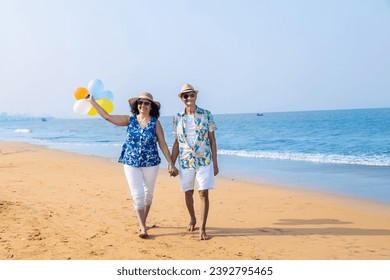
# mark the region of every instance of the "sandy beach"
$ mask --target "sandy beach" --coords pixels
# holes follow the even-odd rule
[[[188,260],[192,259],[207,260],[231,259],[244,260],[321,260],[344,259],[353,260],[390,259],[390,205],[314,192],[240,182],[227,178],[217,177],[217,188],[210,193],[211,204],[207,232],[212,239],[205,241],[198,240],[198,231],[189,234],[185,229],[189,219],[185,208],[183,194],[179,191],[178,178],[170,178],[165,168],[161,167],[149,220],[149,226],[156,225],[149,230],[150,239],[140,239],[137,235],[138,228],[127,183],[121,165],[102,158],[74,154],[23,143],[0,142],[0,259],[5,260],[78,260],[82,259],[95,260],[146,260],[150,259],[165,260]],[[198,210],[199,198],[194,198]]]

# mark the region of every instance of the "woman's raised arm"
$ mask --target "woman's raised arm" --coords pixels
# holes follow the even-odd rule
[[[91,103],[91,104],[96,110],[101,117],[113,124],[120,126],[127,126],[129,122],[130,116],[128,115],[111,115],[104,110],[94,99],[90,94],[85,97],[87,101]]]

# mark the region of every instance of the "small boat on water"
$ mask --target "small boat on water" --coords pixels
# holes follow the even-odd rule
[[[42,117],[41,120],[42,122],[46,122],[48,120],[46,118]]]
[[[257,113],[257,116],[264,116],[264,114],[262,113]]]

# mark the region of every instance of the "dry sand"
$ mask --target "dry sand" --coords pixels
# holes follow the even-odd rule
[[[208,223],[208,233],[211,239],[206,241],[198,241],[198,230],[192,233],[185,232],[185,227],[189,220],[184,203],[184,195],[179,191],[178,179],[169,177],[167,171],[161,167],[156,187],[154,203],[152,207],[148,224],[157,226],[149,230],[150,239],[140,239],[137,235],[138,228],[129,191],[121,165],[102,158],[77,155],[23,143],[0,142],[0,259],[27,259],[44,260],[59,259],[120,260],[169,259],[178,260],[201,259],[205,260],[226,259],[249,260],[257,259],[286,260],[315,260],[347,259],[351,260],[390,259],[390,205],[386,205],[315,192],[239,182],[227,178],[217,177],[217,188],[210,193],[211,205]],[[196,208],[199,214],[199,198],[195,196]]]

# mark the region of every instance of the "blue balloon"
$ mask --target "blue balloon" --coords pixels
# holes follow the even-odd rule
[[[107,99],[111,101],[113,101],[113,95],[111,91],[107,90],[103,90],[96,94],[93,94],[93,96],[96,100],[99,99]]]
[[[94,79],[90,81],[88,85],[88,89],[90,93],[96,100],[97,98],[95,96],[98,94],[103,91],[104,86],[102,81],[98,79]]]

